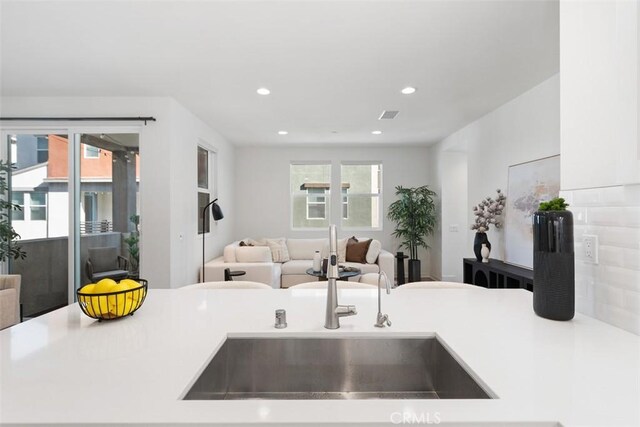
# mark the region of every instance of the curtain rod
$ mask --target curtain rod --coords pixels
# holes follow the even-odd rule
[[[150,116],[147,117],[0,117],[0,121],[143,121],[145,126],[149,120],[155,122],[157,118]]]

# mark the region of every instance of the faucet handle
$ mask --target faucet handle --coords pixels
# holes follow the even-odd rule
[[[338,305],[335,310],[335,313],[339,316],[347,316],[356,315],[357,313],[356,306],[354,305]]]
[[[382,328],[386,326],[390,327],[392,323],[391,322],[388,315],[386,314],[378,313],[377,320],[375,324],[374,325],[375,327]]]

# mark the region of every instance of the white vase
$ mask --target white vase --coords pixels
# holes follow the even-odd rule
[[[317,272],[321,271],[322,266],[321,265],[322,260],[321,255],[319,251],[315,251],[313,259],[313,271]]]
[[[481,251],[482,261],[484,263],[488,263],[489,261],[490,250],[484,242],[482,245]]]

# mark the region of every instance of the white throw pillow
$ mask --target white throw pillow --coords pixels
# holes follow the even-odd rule
[[[275,239],[265,239],[266,245],[270,248],[273,262],[278,262],[280,263],[290,261],[290,258],[286,243],[286,238],[277,238]]]
[[[243,246],[236,248],[236,256],[237,262],[246,263],[257,263],[272,262],[272,254],[270,248],[265,246]]]
[[[337,250],[338,254],[338,263],[342,263],[346,262],[346,251],[347,245],[349,238],[339,239],[337,240],[338,246]],[[328,258],[330,250],[328,241],[326,241],[322,251],[322,258]]]
[[[366,260],[368,264],[374,264],[378,258],[382,248],[381,247],[381,242],[377,240],[373,239],[375,240],[372,240],[367,253],[366,256]]]

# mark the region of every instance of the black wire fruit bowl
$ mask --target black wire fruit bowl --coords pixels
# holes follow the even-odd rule
[[[89,285],[85,286],[77,291],[77,300],[80,307],[84,314],[91,318],[100,320],[113,320],[131,315],[141,307],[147,295],[147,280],[143,279],[131,280],[133,279],[125,279],[118,284],[118,290],[110,292],[98,293],[92,292],[93,288]]]

